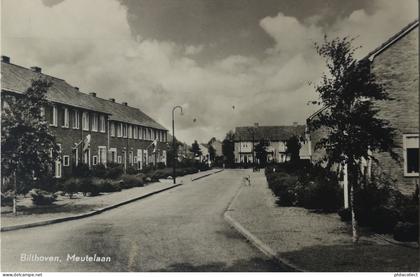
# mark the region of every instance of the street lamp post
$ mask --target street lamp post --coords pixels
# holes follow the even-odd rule
[[[173,183],[176,184],[176,166],[177,150],[175,146],[175,127],[174,114],[176,109],[179,108],[182,116],[183,111],[181,106],[175,106],[172,110],[172,126],[173,144]]]

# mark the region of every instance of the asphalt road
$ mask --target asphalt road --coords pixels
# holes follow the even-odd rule
[[[243,176],[250,173],[244,170],[227,170],[156,195],[118,208],[93,217],[46,226],[1,233],[1,271],[283,271],[284,267],[267,258],[227,224],[223,218],[223,213],[239,188]],[[110,257],[111,262],[87,262],[66,260],[68,256],[95,256]],[[57,257],[58,261],[30,262],[21,260],[21,254]]]

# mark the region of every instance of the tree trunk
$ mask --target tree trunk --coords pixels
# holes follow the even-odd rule
[[[358,223],[356,218],[355,205],[355,196],[354,194],[355,190],[356,185],[357,187],[358,178],[357,165],[356,167],[353,163],[349,166],[350,172],[349,176],[351,176],[350,187],[350,204],[351,210],[352,230],[352,240],[354,244],[358,243],[359,239],[359,232]]]
[[[352,239],[353,243],[357,243],[359,239],[358,224],[356,217],[354,206],[355,206],[354,195],[354,186],[352,183],[350,191],[351,210],[352,228]]]
[[[13,180],[14,184],[14,188],[13,203],[13,213],[16,217],[17,213],[17,200],[16,202],[17,194],[17,187],[16,176],[16,172],[14,172]]]

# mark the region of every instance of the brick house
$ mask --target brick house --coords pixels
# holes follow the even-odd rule
[[[101,163],[105,165],[110,162],[119,163],[126,167],[131,166],[140,169],[145,165],[161,162],[166,163],[166,152],[167,130],[161,125],[137,108],[129,106],[126,102],[119,104],[113,99],[102,99],[92,92],[88,94],[83,93],[63,80],[49,75],[43,74],[41,68],[37,67],[27,68],[10,63],[10,57],[2,56],[1,67],[1,94],[2,98],[1,105],[2,109],[7,108],[8,104],[6,100],[7,97],[19,97],[31,84],[32,79],[44,78],[52,83],[47,93],[48,106],[43,108],[44,117],[50,124],[50,129],[55,136],[61,150],[60,158],[55,162],[55,176],[58,178],[71,175],[72,168],[80,163],[85,163],[91,166]]]
[[[296,136],[300,138],[305,138],[305,125],[299,125],[295,123],[293,126],[257,126],[259,125],[244,127],[236,127],[234,137],[234,149],[235,163],[253,163],[253,158],[257,155],[253,155],[254,147],[262,140],[268,141],[267,154],[267,162],[273,162],[280,163],[289,160],[290,158],[286,153],[287,148],[286,145],[286,141],[293,136]],[[301,159],[309,159],[309,146],[305,139],[300,150],[300,155]]]
[[[377,81],[382,84],[393,100],[378,101],[374,104],[379,110],[379,117],[388,120],[397,132],[395,140],[397,146],[394,150],[399,156],[400,162],[393,160],[388,153],[374,153],[375,158],[379,159],[379,164],[377,164],[367,161],[368,171],[375,170],[386,172],[393,179],[395,179],[399,190],[404,193],[412,193],[415,189],[415,185],[418,184],[419,170],[419,66],[418,30],[419,21],[417,20],[408,25],[377,48],[368,54],[364,59],[368,59],[371,63],[371,70],[376,76]],[[312,154],[310,160],[318,162],[325,152],[323,149],[315,151],[314,147],[317,141],[322,137],[326,135],[326,130],[322,128],[310,134]],[[325,107],[308,118],[308,123],[326,108]]]

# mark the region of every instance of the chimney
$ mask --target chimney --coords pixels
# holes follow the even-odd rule
[[[109,98],[109,101],[114,102],[115,102],[115,98]]]
[[[30,68],[33,72],[41,73],[42,69],[40,67],[34,66]]]
[[[79,87],[73,87],[78,91],[79,91]]]
[[[127,102],[122,102],[122,105],[127,106],[128,106]]]
[[[10,63],[10,57],[2,55],[1,57],[1,61],[8,64]]]
[[[96,93],[94,92],[90,92],[89,95],[95,97],[96,97]]]
[[[259,127],[259,123],[254,123],[254,127]]]

